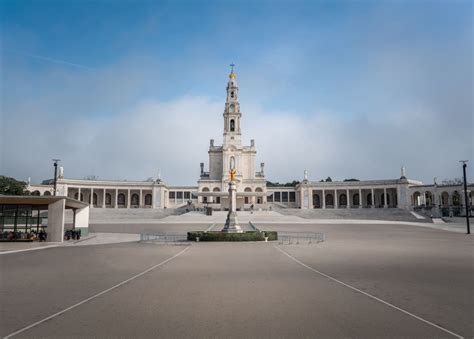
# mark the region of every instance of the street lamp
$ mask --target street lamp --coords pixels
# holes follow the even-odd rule
[[[463,169],[464,189],[464,197],[466,216],[467,234],[470,234],[470,230],[469,211],[469,203],[467,191],[467,187],[466,170],[468,160],[460,160],[461,163],[463,163]]]
[[[54,196],[56,196],[57,190],[57,171],[58,161],[59,163],[60,159],[52,159],[52,160],[54,163]]]

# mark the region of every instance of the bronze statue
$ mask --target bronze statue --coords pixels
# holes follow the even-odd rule
[[[237,173],[237,172],[234,168],[230,170],[230,181],[235,181]]]

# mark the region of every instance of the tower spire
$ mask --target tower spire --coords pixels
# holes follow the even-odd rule
[[[224,145],[241,145],[241,137],[240,120],[241,116],[238,98],[238,88],[236,78],[234,71],[235,63],[230,64],[231,69],[231,73],[229,74],[229,78],[226,89],[227,95],[224,112]]]

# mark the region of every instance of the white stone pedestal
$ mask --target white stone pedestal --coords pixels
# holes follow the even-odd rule
[[[243,231],[239,225],[236,210],[236,183],[232,181],[229,184],[229,211],[224,228],[223,227],[222,232],[233,233],[243,233]]]

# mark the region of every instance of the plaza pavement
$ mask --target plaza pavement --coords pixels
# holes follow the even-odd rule
[[[471,236],[427,228],[388,224],[322,224],[316,225],[300,224],[292,226],[295,231],[322,231],[326,236],[325,243],[292,245],[273,243],[194,243],[184,246],[145,244],[136,242],[93,246],[68,246],[0,256],[0,291],[2,296],[0,326],[0,335],[5,336],[57,313],[63,312],[20,333],[16,337],[273,337],[375,338],[392,337],[417,338],[473,337],[473,242]],[[287,230],[287,225],[271,225],[274,230]]]
[[[145,218],[125,219],[111,221],[105,220],[90,221],[90,232],[123,233],[155,233],[160,232],[183,233],[195,230],[206,230],[211,224],[216,224],[215,229],[223,227],[226,218],[227,212],[223,211],[217,211],[211,216],[207,216],[201,212],[191,212],[180,215],[173,215],[160,219],[149,219]],[[447,223],[437,224],[425,222],[402,221],[392,220],[337,219],[313,219],[305,218],[295,215],[284,215],[275,211],[256,211],[252,213],[247,211],[238,213],[239,222],[245,230],[249,230],[248,224],[250,220],[261,229],[265,229],[274,226],[282,225],[288,230],[293,229],[295,225],[310,225],[309,228],[327,224],[374,225],[382,224],[401,225],[407,225],[419,227],[426,227],[461,233],[465,233],[466,229],[465,223]]]

